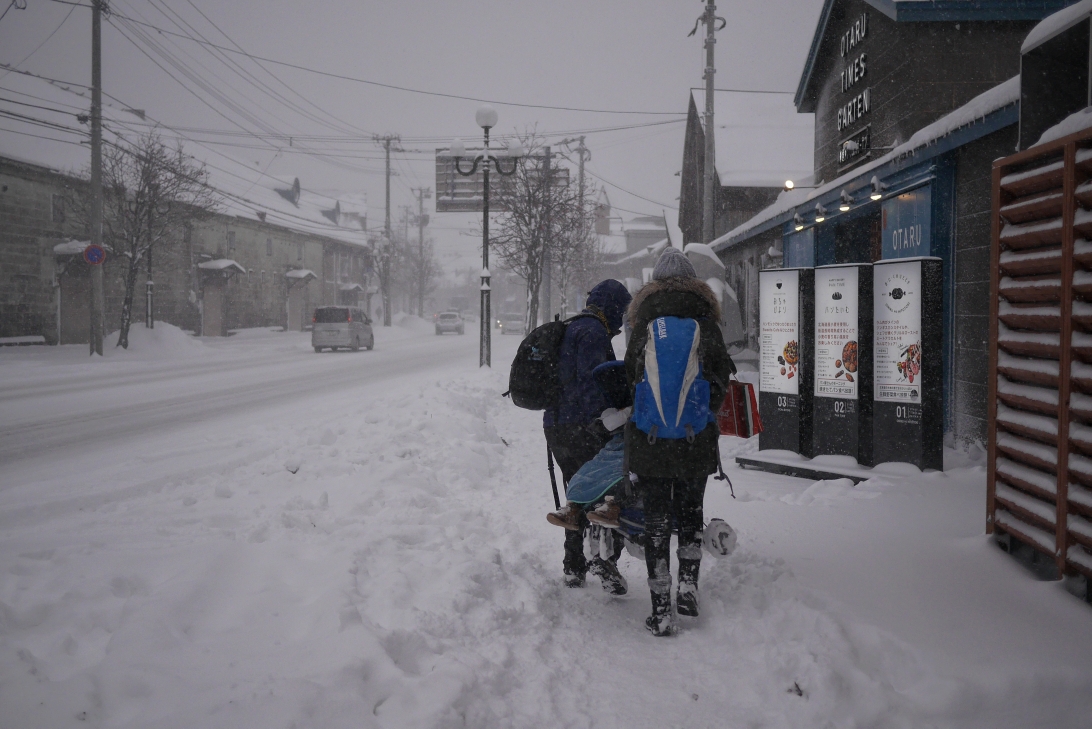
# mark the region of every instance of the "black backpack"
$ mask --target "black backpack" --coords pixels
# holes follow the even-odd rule
[[[544,410],[557,406],[561,390],[559,354],[568,325],[579,318],[595,317],[591,314],[579,314],[561,322],[559,317],[538,327],[528,334],[519,347],[510,369],[509,390],[513,403],[519,407],[531,410]]]

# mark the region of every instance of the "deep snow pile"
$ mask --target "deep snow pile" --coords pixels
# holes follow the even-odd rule
[[[445,352],[471,338],[431,338],[436,344],[436,377],[411,376],[330,394],[253,418],[244,413],[180,433],[170,446],[126,443],[112,463],[68,464],[69,483],[56,465],[0,490],[0,726],[221,727],[760,727],[1083,726],[1092,714],[1092,613],[1053,584],[1034,583],[981,536],[983,468],[974,464],[913,480],[886,474],[853,488],[845,482],[809,482],[730,469],[739,500],[710,480],[706,515],[723,517],[740,530],[740,545],[729,559],[703,561],[702,615],[673,640],[653,639],[640,626],[649,606],[641,562],[622,556],[633,596],[612,599],[593,583],[579,591],[561,587],[561,531],[544,521],[551,504],[539,418],[501,399],[506,372],[444,366]],[[724,442],[724,456],[756,449],[754,441]],[[497,342],[493,361],[507,362],[517,341]],[[40,493],[38,508],[18,501],[33,489]]]

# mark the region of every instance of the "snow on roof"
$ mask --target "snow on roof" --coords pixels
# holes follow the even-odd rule
[[[82,255],[87,246],[90,245],[90,241],[81,241],[72,239],[68,241],[54,245],[53,249],[54,255]]]
[[[620,234],[612,234],[610,235],[603,235],[599,236],[601,248],[604,254],[609,255],[618,255],[626,253],[627,249],[625,236]]]
[[[295,279],[316,278],[318,276],[313,272],[307,269],[296,269],[285,272],[285,278]]]
[[[713,263],[721,270],[725,268],[724,264],[708,244],[698,243],[690,243],[686,245],[684,253],[692,262],[699,259],[707,259]]]
[[[1045,131],[1034,146],[1043,145],[1069,135],[1082,131],[1092,126],[1092,105],[1070,115],[1061,122]]]
[[[1037,24],[1026,37],[1021,47],[1021,54],[1026,53],[1085,19],[1092,13],[1092,0],[1081,0],[1081,1],[1050,15]]]
[[[774,203],[743,224],[714,240],[710,245],[716,250],[730,244],[752,229],[811,200],[821,197],[852,180],[862,177],[870,171],[894,160],[906,157],[952,133],[1012,104],[1018,103],[1020,96],[1020,77],[1016,76],[977,96],[964,105],[919,130],[906,142],[896,147],[885,155],[854,169],[815,189],[807,190],[799,188],[781,193]]]
[[[669,245],[669,240],[665,238],[657,243],[647,246],[633,253],[618,260],[617,263],[627,262],[650,256],[656,256]]]
[[[246,269],[232,259],[213,259],[215,260],[204,261],[198,264],[197,267],[204,270],[213,270],[217,271],[232,270],[241,273],[246,273]]]
[[[339,286],[339,291],[364,291],[364,287],[358,283],[346,283]]]
[[[340,198],[343,211],[356,212],[359,206],[366,212],[366,198],[358,193],[324,195],[308,189],[307,184],[301,184],[299,200],[295,204],[276,190],[290,190],[294,180],[275,177],[198,144],[182,139],[185,151],[207,165],[211,186],[221,193],[218,212],[264,222],[308,235],[317,235],[360,246],[367,246],[366,234],[352,216],[341,216],[343,225],[336,225],[324,212],[333,208]],[[49,139],[41,139],[40,128],[15,120],[9,120],[9,129],[0,129],[0,156],[49,169],[65,175],[79,175],[89,166],[89,152],[85,143],[87,127],[78,121],[77,116],[89,114],[90,90],[83,85],[55,83],[18,72],[9,72],[4,78],[4,92],[20,102],[48,106],[57,111],[34,109],[35,114],[72,131],[51,130]],[[169,128],[159,125],[105,97],[103,105],[104,137],[108,143],[114,141],[113,130],[130,140],[156,129],[169,146],[181,138]]]

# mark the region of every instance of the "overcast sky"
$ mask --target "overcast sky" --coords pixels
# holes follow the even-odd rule
[[[472,143],[481,137],[473,116],[479,102],[411,93],[327,77],[268,63],[264,70],[243,56],[227,56],[253,76],[245,80],[209,48],[132,23],[127,18],[233,47],[264,57],[352,77],[428,91],[527,104],[621,111],[672,112],[680,116],[563,111],[496,104],[500,134],[535,126],[557,143],[565,132],[585,131],[593,157],[588,172],[601,178],[618,214],[676,212],[684,122],[612,131],[593,130],[684,119],[690,87],[700,86],[704,57],[700,35],[686,37],[703,8],[700,0],[616,1],[597,0],[413,2],[290,2],[283,0],[114,0],[111,5],[118,16],[104,26],[104,90],[131,107],[145,110],[150,118],[176,128],[253,133],[263,129],[290,135],[334,135],[348,139],[302,142],[186,131],[208,145],[185,144],[188,151],[215,164],[231,159],[277,177],[299,177],[304,188],[333,195],[367,194],[370,226],[382,225],[384,192],[381,156],[371,134],[400,134],[407,152],[397,155],[392,190],[393,215],[413,201],[410,187],[434,186],[433,150],[457,135]],[[795,91],[821,6],[820,0],[721,1],[717,12],[729,21],[717,45],[717,88]],[[718,168],[739,180],[774,180],[811,171],[809,117],[796,116],[791,95],[766,96],[717,94]],[[27,0],[27,9],[12,8],[0,22],[0,62],[54,78],[90,84],[90,9],[48,0]],[[470,215],[433,214],[431,230],[446,268],[471,265],[479,241],[458,231],[471,229]],[[85,150],[0,131],[0,152],[76,169]],[[158,69],[134,44],[138,30],[172,54],[185,68]],[[303,149],[327,149],[336,162],[301,153]],[[0,102],[0,109],[33,115],[35,110]],[[0,70],[0,98],[15,76]],[[11,119],[0,119],[0,129],[27,129]],[[178,83],[185,73],[196,79],[186,82],[205,102]]]

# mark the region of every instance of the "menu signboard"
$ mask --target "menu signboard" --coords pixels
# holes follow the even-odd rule
[[[874,356],[873,433],[875,462],[908,462],[923,468],[941,469],[943,465],[942,358],[943,335],[942,262],[939,258],[926,258],[879,260],[874,266],[874,301],[873,306]]]
[[[812,428],[813,400],[810,385],[814,355],[813,339],[814,269],[808,268],[763,270],[759,275],[760,360],[759,404],[764,427],[759,439],[760,450],[773,449],[789,450],[811,457],[813,444]]]
[[[922,361],[921,332],[921,261],[910,261],[877,266],[874,270],[874,400],[879,401],[921,404]]]
[[[860,465],[872,465],[872,273],[870,263],[816,267],[814,289],[814,376],[813,380],[814,406],[813,439],[815,455],[845,455],[854,457]]]
[[[800,337],[799,304],[799,272],[795,270],[760,271],[760,354],[761,360],[760,391],[797,395],[799,391],[799,341]]]
[[[815,281],[816,304],[815,311],[815,344],[816,352],[814,390],[815,396],[856,399],[858,395],[859,333],[858,267],[824,267],[816,270]]]

